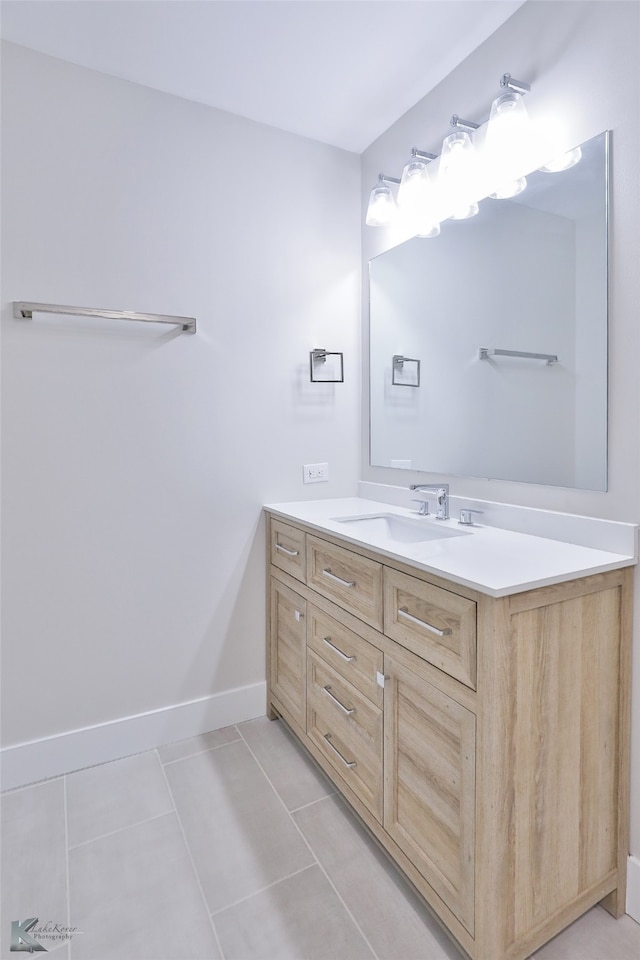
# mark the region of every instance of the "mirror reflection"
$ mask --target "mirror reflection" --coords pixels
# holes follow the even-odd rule
[[[583,144],[581,162],[564,172],[531,174],[526,191],[508,200],[485,199],[473,220],[443,222],[440,236],[431,239],[412,238],[370,261],[370,428],[372,465],[597,490],[606,490],[607,398],[607,132]]]

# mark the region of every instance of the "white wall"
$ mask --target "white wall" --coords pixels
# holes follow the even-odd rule
[[[568,144],[580,143],[608,128],[612,130],[612,192],[610,244],[610,285],[609,488],[606,494],[516,483],[450,478],[454,494],[640,523],[640,272],[637,265],[640,246],[640,83],[638,71],[640,52],[640,4],[623,2],[537,2],[530,0],[426,97],[369,147],[363,156],[362,200],[364,205],[379,172],[397,176],[412,146],[438,153],[452,113],[483,120],[498,89],[498,78],[506,71],[534,86],[528,102],[531,113],[555,115],[566,122]],[[632,741],[631,852],[640,857],[640,579],[637,575],[635,596]],[[368,466],[367,413],[363,418],[363,478],[379,482],[409,484],[429,477]],[[390,231],[363,227],[363,263],[396,242]],[[364,377],[363,401],[366,412],[368,387]],[[365,319],[367,291],[365,270],[363,292]],[[363,357],[369,356],[366,335]]]
[[[354,494],[358,470],[360,292],[359,157],[190,102],[55,60],[12,44],[4,44],[2,71],[2,255],[4,575],[3,621],[3,744],[13,745],[251,685],[265,680],[263,502]],[[14,299],[196,316],[197,336],[177,335],[171,328],[67,319],[14,320],[9,306]],[[321,385],[308,383],[308,353],[316,345],[345,352],[345,384]],[[302,463],[328,461],[331,482],[302,487]]]

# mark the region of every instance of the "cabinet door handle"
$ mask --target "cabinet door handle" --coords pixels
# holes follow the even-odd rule
[[[407,608],[398,608],[398,616],[403,618],[419,626],[424,628],[440,637],[446,636],[452,634],[452,628],[446,628],[442,630],[408,613]]]
[[[355,708],[348,708],[331,692],[331,688],[329,685],[322,687],[323,692],[347,715],[351,715],[356,712]]]
[[[276,550],[279,550],[289,556],[294,557],[299,556],[299,551],[289,549],[282,545],[278,543],[275,544]]]
[[[330,734],[324,734],[323,738],[332,751],[334,751],[346,767],[355,768],[357,765],[356,761],[347,761],[340,751],[333,745],[330,738]]]
[[[347,662],[351,662],[357,659],[355,655],[349,656],[343,652],[332,643],[329,637],[323,637],[323,642],[328,646],[340,657]]]
[[[322,574],[333,581],[343,586],[349,587],[353,587],[356,585],[355,581],[348,581],[341,578],[331,573],[330,569],[323,569]]]

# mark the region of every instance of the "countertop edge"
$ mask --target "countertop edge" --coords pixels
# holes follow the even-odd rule
[[[286,521],[294,522],[321,534],[327,535],[346,544],[377,553],[390,560],[414,567],[418,570],[466,587],[493,598],[501,598],[541,588],[636,565],[639,559],[633,555],[615,554],[589,547],[590,552],[603,554],[603,562],[575,566],[569,570],[545,577],[528,578],[498,586],[457,574],[446,566],[439,566],[419,560],[375,543],[354,537],[326,526],[323,522],[302,517],[294,510],[287,510],[287,504],[265,504],[263,510]],[[406,516],[406,510],[391,505],[359,497],[322,501],[309,501],[305,503],[333,503],[357,500]],[[517,537],[548,540],[529,534],[506,531]],[[549,540],[549,543],[557,544],[563,541]],[[303,504],[292,502],[291,506]],[[604,556],[613,558],[605,560]]]

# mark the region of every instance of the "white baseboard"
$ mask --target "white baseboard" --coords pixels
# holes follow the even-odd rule
[[[262,682],[186,702],[8,747],[0,750],[1,778],[2,789],[6,790],[155,748],[164,744],[187,738],[264,715],[266,711],[266,682]]]
[[[627,884],[626,913],[632,917],[636,922],[640,923],[640,859],[634,856],[629,856],[627,870]]]

